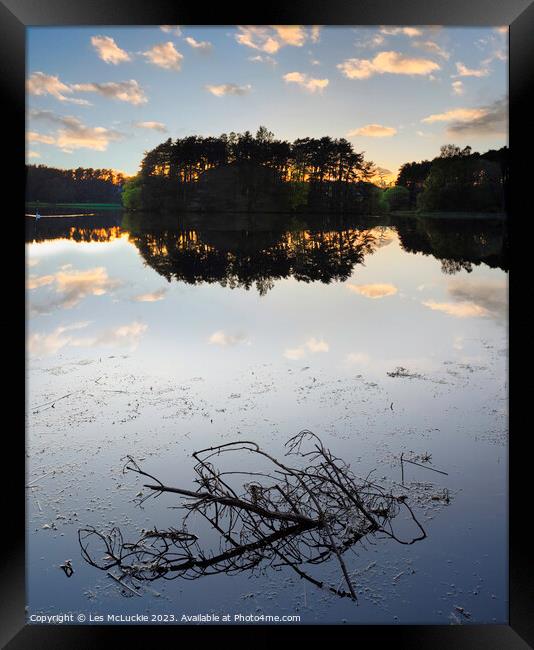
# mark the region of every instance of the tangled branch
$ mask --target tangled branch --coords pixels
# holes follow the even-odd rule
[[[192,579],[219,573],[233,574],[265,567],[289,567],[304,579],[339,596],[357,600],[355,587],[345,564],[344,554],[366,536],[381,534],[403,544],[413,544],[427,535],[403,495],[395,496],[367,478],[358,479],[343,460],[334,456],[311,431],[304,430],[286,442],[286,457],[298,458],[300,463],[296,466],[280,461],[250,441],[231,442],[194,452],[197,489],[191,490],[168,486],[143,470],[129,455],[123,471],[131,471],[154,481],[143,486],[151,491],[143,500],[166,493],[181,496],[179,508],[184,514],[180,528],[145,531],[140,539],[133,543],[125,542],[118,527],[107,533],[88,527],[78,531],[82,555],[88,563],[102,570],[120,569],[121,579],[134,578],[140,580],[173,579],[177,577]],[[219,551],[206,550],[200,545],[198,537],[187,530],[191,515],[202,516],[219,535]],[[334,558],[337,562],[346,585],[346,590],[327,585],[310,574],[310,568]],[[266,471],[220,470],[213,463],[213,458],[240,460],[240,467],[246,466],[243,454],[251,454],[267,463]],[[407,513],[417,528],[417,535],[407,540],[400,539],[394,532],[392,523],[402,510]]]

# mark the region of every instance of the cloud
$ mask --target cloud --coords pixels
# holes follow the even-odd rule
[[[483,116],[485,113],[484,109],[480,108],[458,108],[456,109],[452,109],[443,113],[433,114],[421,120],[422,122],[427,123],[458,121],[469,121]]]
[[[277,61],[272,57],[267,55],[258,55],[254,56],[248,57],[248,60],[252,62],[256,62],[267,63],[272,65],[276,65]]]
[[[507,129],[508,106],[506,98],[502,98],[485,107],[471,108],[463,108],[453,109],[442,113],[430,115],[421,121],[427,123],[444,122],[450,122],[446,132],[451,134],[480,135],[495,133],[505,133]]]
[[[143,335],[149,327],[145,324],[137,321],[131,323],[104,330],[92,337],[83,338],[71,340],[69,344],[74,347],[129,347],[134,350],[138,345]]]
[[[224,83],[226,84],[214,85],[206,85],[205,89],[212,94],[218,97],[229,95],[244,95],[250,92],[252,86],[249,84],[242,86],[240,86],[234,83]]]
[[[499,322],[505,322],[508,312],[507,288],[505,282],[499,281],[459,279],[450,283],[448,287],[448,292],[453,301],[438,302],[433,300],[423,301],[423,305],[433,310],[440,311],[457,318],[469,318],[476,317],[491,318]]]
[[[228,334],[221,330],[215,332],[209,337],[208,342],[210,344],[218,345],[223,347],[235,345],[246,340],[246,335],[242,333],[232,334]]]
[[[421,49],[431,54],[434,54],[441,57],[447,61],[450,57],[450,53],[444,49],[439,45],[435,42],[430,40],[424,41],[414,41],[412,44],[413,47]]]
[[[26,133],[26,139],[30,142],[35,142],[45,144],[55,144],[55,138],[51,136],[43,134],[34,131],[30,131]]]
[[[70,309],[76,306],[85,298],[89,296],[100,296],[111,292],[121,284],[119,280],[109,278],[107,271],[104,267],[98,267],[82,271],[72,270],[69,266],[54,274],[39,276],[31,275],[27,281],[27,289],[31,290],[54,284],[55,292],[59,297],[44,304],[31,306],[32,312],[41,314],[48,313],[55,309]]]
[[[286,349],[283,355],[286,358],[292,360],[297,360],[302,358],[305,354],[305,349],[301,347],[300,348]]]
[[[472,302],[487,312],[487,315],[497,320],[503,321],[507,318],[508,310],[508,294],[506,281],[459,279],[450,282],[448,288],[449,293],[454,300],[461,302]]]
[[[29,336],[27,343],[29,353],[33,356],[48,356],[54,354],[67,345],[75,338],[68,334],[64,333],[87,327],[88,322],[80,322],[65,326],[59,326],[49,334],[38,333],[34,333]]]
[[[167,128],[164,123],[156,121],[143,121],[141,122],[136,122],[135,125],[136,127],[146,129],[158,131],[163,133],[167,132]]]
[[[382,298],[388,296],[395,295],[398,291],[397,287],[388,283],[376,283],[374,284],[361,285],[349,284],[346,285],[349,290],[369,298],[374,299]]]
[[[317,92],[322,92],[329,84],[329,79],[321,79],[311,78],[306,74],[298,72],[291,72],[282,76],[286,83],[295,83],[312,93]]]
[[[89,127],[83,124],[78,118],[71,116],[62,116],[46,110],[30,109],[29,114],[31,118],[45,120],[60,127],[54,135],[44,135],[31,131],[26,134],[28,141],[55,145],[67,152],[80,148],[87,148],[102,151],[106,150],[109,142],[121,140],[125,135],[114,130],[101,127]]]
[[[63,121],[65,126],[57,131],[56,140],[55,144],[64,151],[69,152],[76,149],[84,148],[99,151],[106,151],[110,142],[121,140],[124,136],[116,131],[102,127],[91,127],[84,125],[79,119],[72,117],[65,117]]]
[[[430,309],[443,312],[448,315],[460,318],[466,318],[487,316],[488,314],[484,308],[471,302],[452,303],[450,302],[438,302],[430,300],[422,302],[422,304]]]
[[[27,153],[27,157],[28,159],[35,158],[40,158],[41,156],[41,154],[35,151],[29,150]]]
[[[49,75],[38,71],[31,74],[26,83],[26,87],[29,94],[36,96],[51,95],[60,101],[74,103],[80,105],[90,105],[86,100],[68,97],[64,96],[73,92],[72,88],[68,85],[60,81],[59,76]]]
[[[171,33],[180,36],[182,33],[180,26],[176,25],[161,25],[160,28],[164,33]]]
[[[370,361],[370,356],[365,353],[349,353],[346,358],[347,362],[352,365],[367,365]]]
[[[181,53],[176,50],[174,44],[169,41],[168,42],[155,45],[150,49],[143,53],[150,63],[164,69],[179,71],[181,68],[181,64],[184,57]]]
[[[321,352],[325,352],[329,351],[329,344],[322,340],[318,340],[313,337],[306,341],[305,345],[310,351],[314,353]]]
[[[382,74],[386,73],[393,74],[416,75],[430,75],[432,72],[440,69],[440,65],[433,61],[423,58],[415,58],[406,56],[398,52],[392,51],[384,51],[377,54],[372,60],[351,58],[337,65],[344,76],[350,79],[365,79],[377,74]]]
[[[453,93],[456,95],[463,95],[465,91],[463,82],[459,80],[458,81],[454,81],[451,85],[452,85]]]
[[[134,322],[101,331],[92,336],[80,337],[69,333],[74,331],[86,328],[91,322],[79,322],[66,326],[59,326],[49,334],[35,333],[28,338],[28,349],[31,356],[47,356],[55,354],[61,349],[67,347],[130,347],[134,350],[138,345],[143,335],[148,328],[145,324],[135,321]]]
[[[386,168],[380,167],[376,167],[372,179],[377,179],[381,182],[385,182],[389,179],[393,181],[397,175],[390,170]],[[389,244],[391,241],[386,242]]]
[[[311,27],[310,38],[312,42],[312,43],[316,43],[320,41],[320,36],[321,26],[316,25]]]
[[[497,100],[492,104],[481,109],[483,113],[473,117],[472,119],[456,121],[449,125],[447,129],[448,133],[462,135],[483,135],[499,133],[504,135],[507,131],[508,111],[508,101],[504,98]]]
[[[286,25],[282,26],[272,26],[281,41],[285,44],[298,47],[303,46],[307,38],[307,34],[302,26],[293,26]]]
[[[54,275],[39,276],[41,277],[34,276],[30,276],[27,281],[26,286],[27,289],[30,290],[38,288],[49,285],[49,284],[53,283],[54,279]]]
[[[138,302],[154,302],[162,300],[165,298],[167,291],[166,287],[161,289],[148,293],[138,295],[134,297],[134,300]]]
[[[259,50],[268,54],[275,54],[281,48],[281,43],[275,37],[271,30],[265,27],[243,26],[238,26],[238,30],[235,36],[236,41],[240,44],[251,48]]]
[[[312,353],[329,352],[329,344],[325,341],[323,339],[319,340],[314,337],[311,337],[302,345],[296,348],[286,349],[283,355],[286,358],[292,360],[297,360],[303,358],[308,351]]]
[[[354,30],[359,37],[359,40],[355,42],[355,46],[359,48],[372,48],[377,47],[381,45],[385,42],[386,38],[382,33],[378,32],[369,34],[370,30],[367,28],[355,28]]]
[[[130,347],[135,350],[148,327],[144,324],[133,320],[131,323],[103,330],[92,336],[80,337],[70,333],[74,331],[86,328],[91,322],[79,322],[66,326],[59,326],[49,334],[35,333],[28,337],[28,348],[30,355],[39,357],[53,355],[63,348],[68,347]]]
[[[481,63],[484,65],[489,65],[492,61],[496,59],[502,61],[508,61],[508,56],[507,51],[504,49],[495,48],[492,52],[490,56]]]
[[[386,27],[381,27],[380,32],[386,35],[397,35],[402,34],[407,36],[411,38],[422,35],[422,31],[420,29],[413,27]]]
[[[478,69],[471,69],[466,66],[460,62],[456,62],[457,74],[453,76],[467,77],[485,77],[489,75],[490,71],[487,67],[483,67]]]
[[[32,119],[37,119],[50,121],[54,123],[61,123],[63,117],[49,110],[46,110],[31,108],[28,112],[29,117]]]
[[[184,41],[194,49],[204,52],[208,52],[212,50],[213,46],[211,42],[205,41],[197,41],[192,37],[186,37]]]
[[[309,38],[314,43],[318,42],[320,34],[320,26],[312,26],[308,33],[303,26],[295,25],[273,25],[271,26],[238,26],[235,36],[235,40],[240,44],[250,48],[255,49],[270,55],[277,53],[282,47],[287,46],[302,47]]]
[[[106,36],[93,36],[91,39],[91,43],[95,49],[100,59],[107,63],[116,65],[121,63],[130,61],[131,59],[130,55],[116,44],[113,38]]]
[[[144,93],[144,91],[138,82],[132,79],[127,81],[119,82],[89,83],[74,84],[72,88],[79,92],[95,92],[107,98],[115,99],[135,105],[139,105],[147,102],[148,100]]]
[[[397,133],[397,129],[377,124],[370,124],[350,131],[347,135],[350,136],[381,137],[391,137]]]

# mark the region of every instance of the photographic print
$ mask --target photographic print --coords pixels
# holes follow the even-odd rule
[[[98,26],[27,27],[26,125],[27,471],[27,623],[100,625],[508,624],[508,272],[509,266],[508,27],[260,25],[244,26]]]

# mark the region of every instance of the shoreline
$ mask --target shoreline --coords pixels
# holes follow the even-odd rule
[[[388,216],[392,217],[409,218],[449,219],[474,219],[472,220],[482,219],[505,220],[507,217],[506,213],[496,212],[493,213],[453,211],[419,212],[414,210],[404,211],[400,210],[390,212]]]

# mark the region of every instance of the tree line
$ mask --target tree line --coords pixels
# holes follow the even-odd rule
[[[225,212],[288,212],[378,214],[407,210],[429,212],[509,212],[509,149],[490,150],[482,154],[452,144],[442,145],[439,156],[431,160],[406,162],[401,168],[394,186],[382,189],[370,181],[378,175],[377,167],[344,138],[300,138],[291,142],[275,138],[273,133],[262,125],[253,136],[250,132],[222,134],[218,137],[189,136],[174,140],[170,138],[144,154],[138,175],[128,179],[111,169],[78,168],[65,170],[39,165],[26,165],[27,181],[26,200],[35,202],[122,203],[127,209],[154,212],[176,211]]]
[[[486,212],[507,212],[509,207],[509,150],[506,146],[498,150],[490,150],[482,154],[472,151],[470,146],[461,148],[453,144],[448,144],[441,147],[439,156],[430,161],[412,162],[406,163],[401,167],[396,182],[396,186],[390,190],[390,206],[394,209],[419,209],[423,211],[463,211]]]
[[[97,169],[89,168],[63,169],[54,168],[43,165],[26,165],[26,201],[31,202],[56,203],[121,203],[121,190],[126,179],[123,175],[112,169]]]
[[[218,137],[189,136],[175,141],[170,138],[145,154],[141,164],[142,177],[155,176],[164,176],[181,183],[189,183],[197,180],[203,172],[222,165],[252,163],[266,166],[276,170],[284,181],[305,181],[312,182],[335,181],[344,182],[367,180],[375,173],[373,162],[364,160],[363,153],[355,152],[351,143],[344,138],[334,139],[330,137],[297,139],[293,142],[275,139],[274,134],[262,126],[257,131],[255,136],[248,132],[223,134]]]

